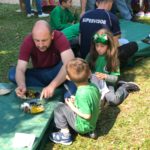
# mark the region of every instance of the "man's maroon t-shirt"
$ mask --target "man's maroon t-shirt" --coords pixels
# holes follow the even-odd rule
[[[20,49],[19,58],[20,60],[29,61],[30,57],[32,61],[32,63],[34,68],[43,68],[52,67],[54,66],[61,61],[61,58],[60,53],[64,52],[66,50],[70,49],[70,45],[68,41],[64,35],[59,31],[54,31],[54,39],[53,39],[51,44],[49,48],[44,52],[42,52],[36,47],[31,34],[26,37],[25,38],[22,44]]]

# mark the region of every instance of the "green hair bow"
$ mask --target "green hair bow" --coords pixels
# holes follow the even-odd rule
[[[108,43],[108,39],[107,34],[100,34],[96,33],[93,37],[93,41],[96,43],[101,43],[107,45]]]

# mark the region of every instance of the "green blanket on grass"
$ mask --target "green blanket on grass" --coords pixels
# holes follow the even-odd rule
[[[6,95],[0,96],[0,149],[5,150],[19,150],[15,148],[13,146],[13,141],[15,134],[19,132],[24,133],[33,134],[37,137],[32,147],[33,150],[37,149],[44,136],[46,130],[49,126],[49,124],[53,117],[53,111],[59,101],[62,101],[63,97],[62,91],[61,89],[57,89],[54,96],[48,100],[44,103],[45,110],[43,113],[37,114],[29,114],[22,111],[20,107],[21,105],[24,101],[17,97],[14,90],[15,86],[14,88],[11,93],[10,93]],[[40,91],[41,89],[36,87],[34,88],[30,88],[32,89]],[[20,150],[28,150],[28,148],[21,148]],[[9,87],[9,84],[7,84],[7,87]],[[0,87],[1,89],[1,85],[0,83]]]

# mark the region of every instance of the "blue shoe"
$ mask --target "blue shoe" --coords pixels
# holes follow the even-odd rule
[[[69,133],[65,135],[61,132],[54,132],[49,135],[49,139],[55,143],[59,143],[64,145],[68,145],[72,144],[72,141],[71,134]]]

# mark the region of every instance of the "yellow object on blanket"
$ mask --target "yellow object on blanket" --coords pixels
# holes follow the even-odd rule
[[[31,106],[30,112],[33,114],[38,113],[40,113],[44,111],[44,106],[40,104],[41,105],[35,105]]]
[[[40,103],[32,103],[34,102],[30,103],[24,102],[21,106],[21,110],[22,108],[24,112],[34,114],[43,112],[45,110],[43,105]]]

